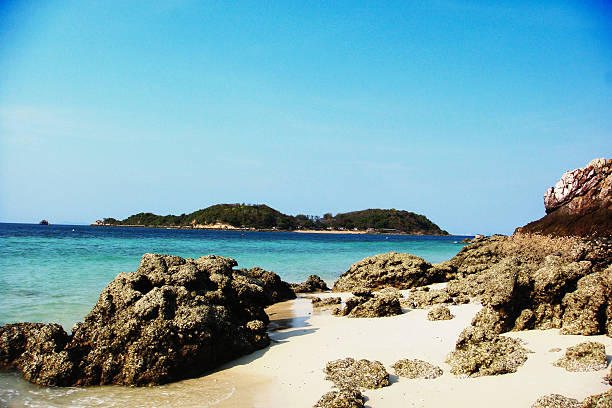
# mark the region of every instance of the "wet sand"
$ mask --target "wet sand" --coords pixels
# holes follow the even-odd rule
[[[453,320],[431,322],[426,319],[427,310],[407,310],[400,316],[371,319],[353,319],[332,316],[328,311],[313,312],[309,299],[300,298],[274,305],[267,310],[271,318],[271,346],[234,361],[205,376],[159,387],[137,388],[111,386],[80,388],[43,388],[27,383],[14,374],[1,374],[0,379],[0,396],[5,399],[2,388],[18,386],[20,395],[14,396],[6,406],[61,406],[159,407],[166,406],[231,408],[236,407],[311,407],[320,396],[332,389],[332,383],[324,379],[323,368],[328,361],[346,357],[380,360],[391,374],[391,386],[376,390],[366,390],[367,406],[372,408],[415,407],[528,407],[543,394],[556,393],[579,399],[610,389],[603,379],[608,369],[587,373],[570,373],[551,364],[564,353],[565,348],[584,341],[598,341],[605,344],[608,354],[612,354],[612,339],[605,336],[560,336],[558,330],[515,332],[507,335],[523,339],[532,351],[526,363],[515,373],[498,376],[474,378],[458,378],[450,374],[448,365],[444,363],[447,354],[454,349],[455,340],[481,307],[477,304],[451,306],[451,311],[456,316]],[[444,371],[443,376],[433,380],[412,380],[395,376],[390,366],[401,358],[419,358],[440,366]],[[550,352],[552,347],[561,347],[561,352]],[[337,296],[337,294],[317,294],[317,296]]]

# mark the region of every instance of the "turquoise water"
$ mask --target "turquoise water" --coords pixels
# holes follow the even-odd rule
[[[137,228],[111,228],[84,226],[13,224],[0,224],[0,324],[23,321],[59,322],[68,330],[86,315],[95,303],[101,290],[120,272],[137,270],[142,253],[153,252],[196,258],[203,255],[214,254],[231,257],[237,260],[239,267],[249,268],[255,266],[274,271],[288,282],[301,282],[311,274],[318,274],[330,284],[353,263],[367,256],[393,251],[413,253],[431,262],[440,262],[451,258],[461,249],[463,236],[439,237],[392,235],[364,235],[310,234],[274,232],[211,231]]]

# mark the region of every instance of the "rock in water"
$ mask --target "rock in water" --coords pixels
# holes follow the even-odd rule
[[[554,365],[565,368],[567,371],[574,372],[578,372],[595,371],[603,369],[607,367],[607,362],[605,348],[603,344],[596,342],[583,342],[566,350],[565,356],[555,362]]]
[[[293,291],[297,293],[303,293],[324,292],[330,290],[327,285],[319,276],[315,275],[310,275],[305,282],[301,283],[293,283],[289,284]]]
[[[76,325],[70,337],[59,326],[34,324],[8,325],[0,328],[0,340],[1,364],[6,368],[17,367],[27,380],[43,385],[83,385],[114,384],[138,386],[160,384],[199,375],[227,361],[267,346],[269,341],[266,331],[268,320],[264,307],[280,296],[269,284],[277,279],[262,270],[241,271],[232,269],[237,263],[232,259],[210,255],[195,260],[166,255],[144,254],[137,272],[119,274],[102,292],[97,303],[82,323]]]
[[[389,375],[380,361],[371,361],[364,359],[357,361],[351,358],[342,359],[328,362],[325,369],[327,379],[333,382],[340,389],[374,389],[384,387],[389,385]]]
[[[386,254],[381,254],[363,259],[354,264],[336,281],[332,290],[336,292],[351,291],[356,288],[364,287],[374,289],[389,287],[395,287],[399,289],[406,289],[443,281],[445,277],[441,270],[433,267],[430,263],[415,255],[391,252]]]
[[[355,389],[343,389],[339,391],[332,391],[325,394],[321,398],[314,406],[314,408],[363,408],[365,399],[361,392]]]
[[[73,381],[75,366],[69,354],[63,350],[69,340],[69,336],[59,324],[26,323],[15,323],[0,327],[0,370],[20,370],[26,380],[52,386],[60,386],[69,384]]]
[[[395,363],[392,367],[395,371],[396,375],[413,379],[421,378],[426,379],[435,379],[443,374],[443,370],[439,367],[418,359],[408,360],[410,359],[402,359]]]
[[[548,189],[544,195],[544,202],[547,215],[539,220],[530,223],[517,230],[526,233],[539,233],[556,235],[591,236],[612,236],[612,159],[599,158],[591,161],[586,167],[566,172],[554,186]]]

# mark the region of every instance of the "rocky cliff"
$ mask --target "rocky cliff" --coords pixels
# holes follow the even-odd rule
[[[516,231],[526,233],[539,233],[560,236],[607,236],[612,235],[612,159],[599,158],[591,161],[586,167],[566,172],[556,184],[548,189],[544,195],[544,200],[546,215],[539,220],[532,222]]]

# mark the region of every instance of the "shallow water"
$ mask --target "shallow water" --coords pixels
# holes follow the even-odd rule
[[[367,256],[393,251],[413,253],[431,262],[440,262],[451,258],[461,249],[463,236],[439,237],[395,235],[353,235],[159,229],[139,228],[110,228],[83,226],[0,224],[0,324],[23,321],[58,322],[68,330],[85,316],[95,303],[101,290],[120,272],[136,270],[143,252],[155,252],[195,258],[203,255],[214,254],[235,258],[241,267],[249,268],[255,266],[274,271],[285,281],[302,282],[311,274],[318,274],[330,284],[353,263]],[[0,373],[0,406],[59,407],[101,406],[116,407],[192,406],[196,407],[225,406],[224,401],[249,401],[249,387],[266,379],[231,378],[221,370],[204,377],[146,389],[114,386],[75,388],[57,388],[41,387],[28,383],[13,373]],[[278,311],[278,328],[305,323],[292,320],[285,312]],[[242,359],[256,358],[261,351]]]
[[[165,407],[169,406],[194,407],[211,407],[219,404],[233,396],[236,391],[235,379],[214,379],[210,381],[202,381],[202,379],[193,379],[162,386],[144,388],[114,386],[94,387],[78,387],[62,388],[40,387],[25,381],[16,373],[1,373],[0,378],[0,406],[13,407],[125,407]]]
[[[459,242],[465,237],[430,237],[418,236],[310,234],[274,232],[211,231],[137,228],[108,228],[104,227],[18,224],[0,224],[0,324],[23,321],[59,322],[68,330],[86,315],[95,303],[101,290],[120,272],[136,271],[143,253],[154,252],[196,258],[203,255],[214,254],[235,258],[241,267],[249,268],[256,266],[275,271],[287,282],[302,282],[311,274],[316,274],[331,283],[353,263],[367,256],[393,251],[413,253],[431,262],[445,261],[455,255],[464,246]]]

